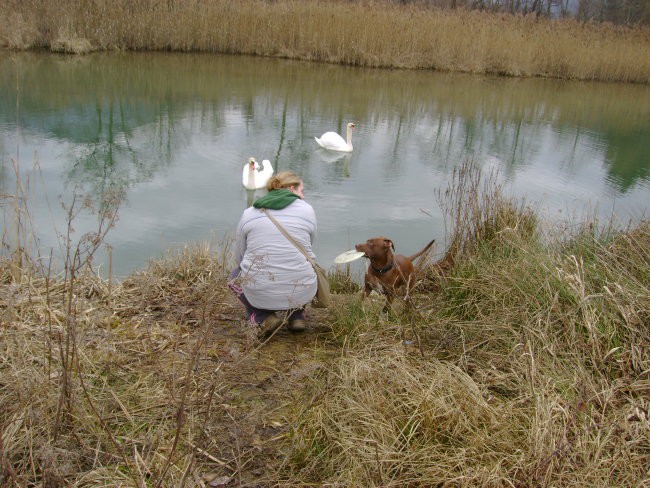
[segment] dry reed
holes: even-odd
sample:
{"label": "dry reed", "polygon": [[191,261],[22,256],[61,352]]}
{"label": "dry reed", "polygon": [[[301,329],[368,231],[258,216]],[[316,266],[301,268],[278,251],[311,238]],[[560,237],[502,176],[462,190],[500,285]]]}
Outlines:
{"label": "dry reed", "polygon": [[318,0],[282,0],[271,2],[259,0],[228,1],[160,2],[151,0],[83,2],[76,0],[54,2],[9,0],[0,7],[0,44],[10,48],[46,47],[58,51],[83,52],[90,50],[162,50],[215,52],[279,57],[371,67],[426,69],[507,75],[646,83],[650,81],[650,35],[647,28],[625,28],[610,25],[497,14],[477,11],[431,9],[413,4],[405,6],[390,2],[345,2]]}

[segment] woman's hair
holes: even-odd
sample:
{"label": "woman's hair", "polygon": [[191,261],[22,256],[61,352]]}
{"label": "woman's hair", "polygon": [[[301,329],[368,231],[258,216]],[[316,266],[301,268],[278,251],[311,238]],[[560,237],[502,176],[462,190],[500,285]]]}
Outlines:
{"label": "woman's hair", "polygon": [[283,171],[271,177],[267,184],[267,191],[275,190],[283,188],[288,188],[292,186],[299,186],[302,181],[302,179],[292,171]]}

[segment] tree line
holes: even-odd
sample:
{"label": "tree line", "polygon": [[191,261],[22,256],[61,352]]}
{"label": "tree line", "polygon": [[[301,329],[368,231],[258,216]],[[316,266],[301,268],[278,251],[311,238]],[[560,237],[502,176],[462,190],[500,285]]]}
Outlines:
{"label": "tree line", "polygon": [[485,11],[527,15],[532,14],[549,18],[572,18],[584,22],[609,22],[620,25],[650,25],[650,0],[397,0],[403,4],[421,4],[433,7],[454,9],[459,8],[485,10]]}

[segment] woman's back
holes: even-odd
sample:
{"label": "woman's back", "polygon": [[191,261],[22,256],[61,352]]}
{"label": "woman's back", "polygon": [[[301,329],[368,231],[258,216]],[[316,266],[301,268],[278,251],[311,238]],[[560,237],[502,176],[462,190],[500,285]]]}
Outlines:
{"label": "woman's back", "polygon": [[[301,306],[311,301],[316,291],[316,275],[311,265],[300,251],[286,238],[262,210],[252,207],[244,211],[238,227],[237,249],[235,249],[235,259],[240,263],[242,283],[245,293],[252,304],[260,308],[279,309]],[[315,237],[317,228],[316,216],[312,207],[305,200],[298,199],[281,210],[267,210],[303,248],[310,256],[315,257],[311,245]]]}

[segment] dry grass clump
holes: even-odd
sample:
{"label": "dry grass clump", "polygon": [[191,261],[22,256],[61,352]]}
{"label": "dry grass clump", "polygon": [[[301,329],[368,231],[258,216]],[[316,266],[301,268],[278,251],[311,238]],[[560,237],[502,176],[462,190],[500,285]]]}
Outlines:
{"label": "dry grass clump", "polygon": [[16,21],[0,23],[0,44],[12,48],[60,46],[56,33],[67,32],[66,38],[87,40],[94,49],[162,50],[216,52],[281,57],[371,67],[445,70],[517,76],[528,76],[649,83],[650,79],[650,36],[647,28],[627,28],[565,20],[552,20],[530,16],[493,14],[476,10],[439,10],[416,4],[402,5],[395,2],[351,2],[320,0],[281,0],[277,1],[245,0],[233,3],[227,0],[190,2],[112,1],[82,2],[78,0],[24,2],[9,0],[0,7],[0,18],[12,18]]}
{"label": "dry grass clump", "polygon": [[10,25],[12,28],[4,28],[0,37],[1,46],[13,49],[18,49],[22,50],[35,47],[35,42],[41,34],[38,31],[38,25],[32,16],[24,16],[21,12],[11,9],[0,10],[3,14],[2,18],[6,19],[6,25]]}
{"label": "dry grass clump", "polygon": [[645,221],[630,229],[615,230],[611,223],[601,229],[593,223],[575,227],[573,234],[551,236],[530,208],[508,201],[494,178],[483,179],[472,165],[465,165],[445,196],[453,226],[449,264],[438,277],[438,288],[415,297],[415,310],[394,317],[381,315],[375,306],[357,301],[334,313],[332,332],[345,347],[345,355],[315,385],[292,441],[295,449],[286,474],[289,483],[324,483],[347,486],[602,486],[639,486],[647,481],[650,393],[648,374],[650,370],[650,253],[650,225]]}
{"label": "dry grass clump", "polygon": [[480,248],[488,247],[495,249],[513,240],[529,242],[536,240],[538,218],[534,211],[523,202],[518,203],[507,197],[504,192],[504,183],[500,181],[497,173],[493,172],[483,176],[474,162],[468,159],[455,169],[445,191],[437,191],[438,202],[449,218],[446,222],[450,236],[450,248],[457,258],[476,254]]}
{"label": "dry grass clump", "polygon": [[[202,424],[206,405],[201,399],[216,389],[215,378],[193,369],[204,346],[206,326],[191,335],[190,331],[210,322],[221,295],[225,293],[223,265],[217,260],[206,261],[205,246],[192,251],[187,250],[175,260],[152,266],[155,271],[142,273],[109,291],[108,283],[92,273],[80,273],[75,282],[75,296],[69,297],[69,282],[58,276],[42,278],[26,272],[20,281],[10,280],[6,260],[0,263],[3,272],[1,317],[3,326],[0,337],[0,428],[2,451],[0,479],[12,486],[115,486],[120,484],[132,486],[179,486],[188,475],[195,453],[193,445],[203,443],[195,425]],[[153,275],[161,269],[177,280],[164,281]]]}
{"label": "dry grass clump", "polygon": [[557,253],[534,243],[512,247],[515,253],[483,252],[457,263],[457,267],[445,283],[440,300],[442,304],[434,323],[442,325],[429,337],[443,345],[446,357],[461,362],[480,384],[487,385],[495,395],[522,398],[527,383],[536,418],[545,417],[530,429],[532,464],[527,471],[547,482],[593,486],[617,479],[616,486],[634,486],[642,480],[650,457],[642,447],[649,425],[647,416],[648,398],[647,372],[650,365],[650,334],[646,325],[650,316],[650,291],[647,278],[650,263],[647,252],[639,245],[648,238],[648,227],[645,223],[636,229],[619,234],[611,246],[607,240],[577,236],[571,254]]}
{"label": "dry grass clump", "polygon": [[94,50],[88,39],[78,38],[65,38],[61,37],[53,42],[50,48],[53,52],[72,54],[86,54]]}
{"label": "dry grass clump", "polygon": [[[228,274],[229,242],[224,242],[217,258],[209,243],[202,243],[191,246],[185,246],[177,251],[171,251],[160,258],[151,261],[147,269],[133,274],[122,282],[122,289],[132,297],[132,302],[121,300],[121,306],[126,308],[119,311],[123,314],[140,314],[144,309],[156,317],[173,318],[184,322],[199,323],[205,310],[200,309],[197,305],[205,305],[218,290],[215,286],[215,282],[224,283]],[[138,293],[130,293],[132,289]]]}
{"label": "dry grass clump", "polygon": [[314,386],[291,442],[295,450],[286,471],[287,484],[320,483],[347,486],[430,486],[437,483],[458,486],[638,486],[646,480],[650,454],[647,450],[650,429],[648,373],[650,366],[650,333],[647,327],[650,311],[647,247],[641,247],[650,237],[648,224],[609,236],[592,234],[590,243],[584,235],[576,235],[571,254],[556,253],[558,243],[546,246],[516,237],[505,244],[511,250],[504,254],[496,247],[478,245],[456,262],[432,308],[428,296],[417,297],[418,312],[417,327],[423,339],[424,359],[415,348],[403,345],[400,332],[408,315],[391,319],[354,301],[348,309],[335,314],[333,330],[346,346],[346,353]]}
{"label": "dry grass clump", "polygon": [[525,437],[521,429],[522,418],[513,424],[497,403],[489,402],[485,393],[470,377],[455,365],[433,359],[415,359],[395,350],[379,347],[368,349],[338,360],[314,389],[308,403],[308,408],[292,440],[294,447],[292,463],[302,482],[325,483],[332,486],[429,486],[438,482],[450,481],[459,486],[501,486],[506,483],[508,470],[525,451]]}
{"label": "dry grass clump", "polygon": [[444,279],[451,271],[457,261],[462,260],[466,263],[480,253],[488,252],[493,257],[517,253],[520,246],[538,242],[538,218],[534,211],[524,202],[516,202],[506,196],[497,174],[482,175],[474,161],[463,161],[453,172],[452,177],[446,189],[437,191],[437,199],[447,217],[446,222],[449,244],[444,256],[436,262],[425,262],[419,272],[421,280],[418,284],[418,290],[438,291]]}
{"label": "dry grass clump", "polygon": [[360,286],[351,274],[349,265],[342,267],[337,267],[333,270],[328,272],[328,277],[330,284],[330,289],[332,293],[343,294],[351,294],[360,291]]}

